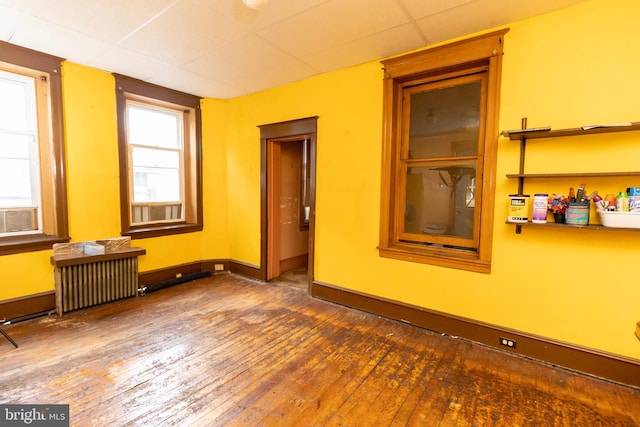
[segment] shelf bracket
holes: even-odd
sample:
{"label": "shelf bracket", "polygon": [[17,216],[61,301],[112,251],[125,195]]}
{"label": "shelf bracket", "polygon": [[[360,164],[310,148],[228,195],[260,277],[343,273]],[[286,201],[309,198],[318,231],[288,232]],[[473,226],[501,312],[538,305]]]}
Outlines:
{"label": "shelf bracket", "polygon": [[[523,175],[524,173],[525,156],[526,144],[526,137],[524,133],[520,136],[520,154],[519,167],[518,188],[517,195],[523,195],[524,179]],[[527,118],[525,117],[521,119],[521,129],[523,130],[527,129]],[[522,229],[522,225],[516,225],[516,234],[521,234]]]}

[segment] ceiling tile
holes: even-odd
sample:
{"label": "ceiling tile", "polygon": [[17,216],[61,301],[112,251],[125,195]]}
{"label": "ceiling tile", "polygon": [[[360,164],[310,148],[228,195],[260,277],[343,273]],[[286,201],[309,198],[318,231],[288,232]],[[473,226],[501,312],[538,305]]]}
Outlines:
{"label": "ceiling tile", "polygon": [[263,69],[275,67],[278,63],[291,61],[293,57],[257,36],[247,36],[247,37],[215,50],[185,65],[185,68],[219,80],[236,79],[238,75],[245,75],[257,68]]}
{"label": "ceiling tile", "polygon": [[[581,2],[584,0],[541,0],[534,2],[523,0],[502,1],[498,0],[475,0],[457,7],[417,20],[417,24],[421,30],[427,37],[431,43],[441,42],[468,34],[503,25],[547,12]],[[450,25],[453,21],[456,25]]]}
{"label": "ceiling tile", "polygon": [[293,60],[286,62],[281,62],[271,67],[264,68],[260,67],[250,69],[244,74],[237,77],[235,82],[231,81],[243,89],[250,93],[260,91],[311,77],[318,74],[318,72],[305,64],[297,60]]}
{"label": "ceiling tile", "polygon": [[423,0],[399,0],[406,8],[413,19],[418,19],[443,12],[475,1],[476,0],[431,0],[427,1]]}
{"label": "ceiling tile", "polygon": [[[77,63],[86,64],[91,61],[94,57],[109,48],[108,44],[72,30],[68,29],[33,16],[29,15],[24,17],[16,28],[8,41],[15,44],[35,50],[64,58]],[[73,49],[67,47],[71,45]]]}
{"label": "ceiling tile", "polygon": [[0,40],[5,41],[10,41],[13,34],[22,24],[27,17],[25,13],[0,5]]}
{"label": "ceiling tile", "polygon": [[100,69],[125,75],[143,80],[147,80],[172,68],[174,66],[137,53],[121,48],[113,47],[93,59],[88,65]]}
{"label": "ceiling tile", "polygon": [[213,10],[218,14],[226,17],[244,28],[252,31],[272,25],[283,21],[302,12],[328,1],[329,0],[297,0],[293,1],[285,0],[269,0],[268,4],[260,10],[251,9],[244,5],[242,0],[210,1],[211,0],[184,0]]}
{"label": "ceiling tile", "polygon": [[193,0],[183,0],[160,15],[119,44],[128,49],[144,53],[159,60],[177,64],[182,64],[200,56],[205,52],[228,44],[245,36],[247,32],[224,17],[219,15],[210,8],[201,8],[196,5]]}
{"label": "ceiling tile", "polygon": [[307,63],[323,72],[333,71],[342,68],[367,62],[374,58],[382,59],[389,56],[423,47],[425,42],[412,24],[406,24],[334,47],[307,55],[303,55],[302,59]]}
{"label": "ceiling tile", "polygon": [[8,3],[12,3],[34,16],[49,22],[55,23],[67,29],[73,30],[100,40],[114,43],[142,24],[176,0],[110,0],[104,1],[86,0],[1,0]]}
{"label": "ceiling tile", "polygon": [[189,71],[177,68],[172,68],[153,77],[149,81],[155,84],[176,89],[187,93],[196,94],[203,97],[218,98],[226,98],[235,97],[247,94],[248,92],[236,87],[231,86],[211,79]]}
{"label": "ceiling tile", "polygon": [[360,38],[365,35],[382,31],[408,22],[408,18],[395,1],[381,0],[331,0],[314,8],[301,13],[288,19],[284,22],[261,30],[259,34],[274,44],[297,56],[301,56],[310,52],[316,52]]}

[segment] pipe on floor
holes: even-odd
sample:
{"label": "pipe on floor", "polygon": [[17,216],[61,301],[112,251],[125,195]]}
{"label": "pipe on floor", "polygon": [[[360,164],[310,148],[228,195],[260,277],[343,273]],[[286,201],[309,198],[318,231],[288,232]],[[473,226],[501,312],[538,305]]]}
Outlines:
{"label": "pipe on floor", "polygon": [[3,322],[3,325],[8,325],[24,321],[33,319],[34,318],[45,316],[56,312],[56,310],[51,310],[53,311],[44,311],[25,315],[16,317],[12,319],[8,319]]}
{"label": "pipe on floor", "polygon": [[[44,316],[56,311],[54,310],[52,311],[44,311],[30,314],[17,317],[12,319],[8,319],[2,320],[2,325],[9,325],[20,322]],[[15,348],[19,347],[17,343],[0,327],[0,332]]]}
{"label": "pipe on floor", "polygon": [[204,272],[199,272],[187,274],[177,278],[158,283],[145,286],[138,289],[138,293],[142,295],[146,293],[153,292],[171,286],[202,278],[207,277],[213,274],[209,271],[202,271]]}

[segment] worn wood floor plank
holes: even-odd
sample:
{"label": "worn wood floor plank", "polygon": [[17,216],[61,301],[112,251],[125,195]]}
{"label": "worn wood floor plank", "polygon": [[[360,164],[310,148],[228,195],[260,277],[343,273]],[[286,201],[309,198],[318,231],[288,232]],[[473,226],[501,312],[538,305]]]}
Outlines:
{"label": "worn wood floor plank", "polygon": [[294,332],[282,336],[283,340],[278,344],[264,342],[264,346],[269,345],[270,351],[256,351],[245,363],[243,369],[224,382],[224,390],[213,389],[217,396],[215,408],[207,411],[203,414],[193,414],[193,419],[212,418],[220,419],[220,423],[227,424],[240,417],[247,411],[252,411],[258,401],[274,387],[277,382],[288,375],[297,373],[298,363],[298,351],[306,353],[318,351],[317,339],[307,339],[312,332],[313,326],[308,325],[296,328]]}
{"label": "worn wood floor plank", "polygon": [[[373,351],[381,346],[386,347],[391,344],[381,342],[378,334],[367,335],[362,327],[353,327],[338,331],[337,340],[325,343],[324,358],[303,376],[292,376],[290,380],[291,384],[284,383],[276,388],[276,392],[294,396],[295,405],[293,408],[286,402],[275,403],[277,410],[263,416],[260,425],[314,425],[314,420],[325,419],[333,414],[337,407],[343,403],[345,394],[349,393],[348,385],[355,386],[356,380],[371,363],[371,359],[377,357]],[[372,331],[383,325],[384,321],[378,318],[368,320],[368,324]],[[287,393],[288,387],[293,387],[294,393]]]}
{"label": "worn wood floor plank", "polygon": [[[111,344],[118,348],[126,351],[128,361],[112,365],[111,372],[97,371],[101,375],[94,377],[98,382],[103,378],[113,376],[117,378],[125,376],[129,382],[136,385],[136,396],[135,400],[139,401],[140,390],[147,381],[167,369],[172,369],[178,358],[182,356],[181,351],[182,347],[179,341],[184,339],[193,340],[194,337],[186,333],[187,321],[175,316],[166,316],[160,311],[161,319],[166,319],[167,324],[158,321],[162,326],[159,330],[149,331],[148,325],[139,331],[143,332],[136,338],[130,334],[120,334],[116,324],[110,331]],[[82,372],[72,370],[65,378],[68,384],[67,388],[55,387],[49,390],[49,395],[54,398],[60,393],[66,393],[74,402],[86,409],[91,409],[98,401],[88,394],[85,399],[80,399],[72,392],[76,389],[81,390],[95,390],[93,384],[86,382],[93,377]],[[93,351],[86,357],[91,358],[94,366],[109,366],[99,362],[113,357],[113,349],[109,346],[105,348],[100,345],[108,341],[105,335],[97,334],[100,340],[96,340]],[[100,396],[102,401],[118,398],[110,401],[116,409],[123,407],[123,401],[132,393],[122,393],[119,388],[112,388],[113,394],[105,393]],[[137,320],[133,318],[121,323],[126,330],[131,328],[128,322]],[[84,364],[84,360],[79,360],[80,364]]]}
{"label": "worn wood floor plank", "polygon": [[[322,396],[333,383],[335,378],[345,372],[345,366],[338,366],[339,362],[343,360],[346,353],[357,351],[357,345],[370,345],[361,333],[353,329],[340,328],[330,328],[328,335],[323,333],[318,342],[317,351],[300,359],[301,365],[290,370],[296,374],[288,373],[279,377],[269,390],[253,406],[238,418],[238,423],[249,422],[249,417],[253,417],[255,425],[293,425],[304,420],[304,412],[309,409],[313,410],[319,408],[322,404]],[[273,408],[269,413],[251,414],[252,408]],[[349,315],[349,321],[353,322],[354,318]],[[285,395],[290,397],[287,399],[281,399]]]}
{"label": "worn wood floor plank", "polygon": [[17,349],[0,340],[0,403],[70,403],[72,426],[381,426],[640,426],[640,390],[563,370],[463,340],[440,335],[408,325],[310,298],[302,287],[260,282],[225,273],[141,296],[66,314],[62,317],[34,319],[6,327],[7,331],[21,346]]}
{"label": "worn wood floor plank", "polygon": [[412,425],[431,425],[438,424],[445,416],[449,403],[450,398],[453,391],[450,387],[450,382],[446,380],[448,376],[454,377],[458,372],[465,349],[469,345],[466,343],[455,343],[451,342],[443,346],[441,353],[437,353],[433,360],[433,369],[423,383],[420,385],[423,391],[415,405],[413,412],[408,422]]}
{"label": "worn wood floor plank", "polygon": [[[224,313],[222,317],[234,319],[240,323],[243,335],[234,338],[231,342],[237,345],[230,348],[221,347],[206,355],[205,369],[188,386],[188,392],[193,391],[188,401],[180,401],[173,408],[179,419],[189,420],[193,413],[200,414],[200,405],[205,405],[208,397],[215,394],[218,409],[222,407],[226,396],[234,394],[230,389],[221,394],[216,391],[220,384],[232,383],[236,376],[240,376],[247,371],[246,367],[259,358],[269,357],[265,363],[269,364],[273,362],[272,354],[278,354],[283,350],[283,346],[291,346],[297,335],[303,335],[306,331],[300,328],[299,324],[287,325],[292,321],[286,319],[287,315],[278,307],[271,308],[263,303],[261,309],[261,314],[249,311],[244,315],[238,316],[234,313]],[[274,313],[266,316],[264,310]],[[290,304],[289,308],[296,309],[296,305]],[[136,422],[145,421],[143,417]]]}

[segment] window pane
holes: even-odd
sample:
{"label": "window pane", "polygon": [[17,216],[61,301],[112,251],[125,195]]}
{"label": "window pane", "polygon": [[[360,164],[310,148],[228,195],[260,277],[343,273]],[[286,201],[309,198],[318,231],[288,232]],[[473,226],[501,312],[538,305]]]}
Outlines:
{"label": "window pane", "polygon": [[0,71],[0,207],[12,207],[39,206],[39,171],[36,141],[36,120],[35,111],[33,107],[35,102],[34,81],[31,77]]}
{"label": "window pane", "polygon": [[29,159],[29,142],[34,140],[33,139],[32,135],[6,133],[0,132],[0,158],[11,159],[9,158]]}
{"label": "window pane", "polygon": [[413,159],[424,158],[476,155],[478,150],[479,120],[480,115],[481,81],[475,81],[470,83],[415,92],[410,95],[409,153],[408,157]]}
{"label": "window pane", "polygon": [[16,75],[8,72],[0,71],[0,129],[7,130],[27,130],[30,126],[31,121],[29,104],[33,97],[33,79],[29,77]]}
{"label": "window pane", "polygon": [[180,201],[181,188],[180,179],[180,157],[179,152],[174,151],[158,150],[135,147],[133,147],[132,155],[133,163],[134,202],[138,202],[149,201],[153,202],[172,201]]}
{"label": "window pane", "polygon": [[166,112],[133,106],[128,106],[128,140],[129,144],[152,146],[171,148],[182,148],[182,142],[179,130],[182,127],[180,115],[176,113]]}
{"label": "window pane", "polygon": [[474,228],[475,190],[475,179],[476,169],[475,164],[452,164],[445,165],[441,164],[431,166],[408,167],[406,183],[406,197],[404,227],[406,233],[441,235],[472,239]]}
{"label": "window pane", "polygon": [[29,164],[29,159],[8,159],[0,158],[0,207],[16,207],[31,206],[38,205],[32,200],[31,193],[31,182]]}

